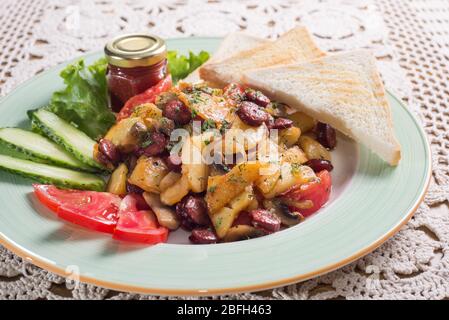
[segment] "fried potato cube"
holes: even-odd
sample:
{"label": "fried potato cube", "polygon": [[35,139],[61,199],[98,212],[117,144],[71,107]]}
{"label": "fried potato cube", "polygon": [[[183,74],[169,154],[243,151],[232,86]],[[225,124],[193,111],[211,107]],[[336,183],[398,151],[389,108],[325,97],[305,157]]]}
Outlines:
{"label": "fried potato cube", "polygon": [[293,126],[292,127],[280,130],[279,135],[279,142],[286,145],[288,147],[290,147],[297,143],[298,140],[301,134],[301,130],[297,127]]}
{"label": "fried potato cube", "polygon": [[144,192],[143,197],[146,202],[155,214],[160,225],[165,227],[171,230],[175,230],[179,227],[180,223],[179,219],[174,209],[164,205],[160,200],[160,195],[152,193]]}
{"label": "fried potato cube", "polygon": [[307,166],[303,166],[295,163],[293,164],[286,162],[281,165],[281,175],[273,189],[268,193],[263,195],[265,198],[270,199],[286,191],[295,185],[299,184],[303,184],[311,181],[313,179],[317,177],[311,168]]}
{"label": "fried potato cube", "polygon": [[222,208],[214,214],[210,215],[212,223],[213,223],[216,233],[219,238],[223,238],[226,234],[233,223],[235,219],[241,211],[248,207],[252,202],[254,198],[253,188],[249,186],[240,194],[236,197],[226,206]]}
{"label": "fried potato cube", "polygon": [[293,121],[294,126],[299,128],[303,134],[304,133],[307,132],[313,129],[316,123],[316,121],[311,117],[301,112],[296,112],[294,113],[289,115],[286,117]]}
{"label": "fried potato cube", "polygon": [[205,199],[210,213],[213,214],[217,212],[238,195],[244,191],[246,187],[252,184],[259,176],[259,170],[261,166],[260,162],[245,162],[237,165],[229,172],[226,175],[210,177],[208,181],[207,193]]}
{"label": "fried potato cube", "polygon": [[129,152],[135,148],[135,146],[138,142],[138,138],[133,132],[133,126],[140,125],[146,128],[146,126],[143,122],[143,120],[138,117],[132,117],[121,120],[111,127],[107,133],[104,138],[110,141],[122,152]]}
{"label": "fried potato cube", "polygon": [[162,180],[168,172],[168,168],[162,159],[157,157],[151,157],[141,156],[138,160],[136,165],[133,171],[128,179],[128,182],[139,187],[144,190],[148,192],[161,193],[160,184]]}
{"label": "fried potato cube", "polygon": [[181,201],[184,196],[186,196],[189,192],[189,183],[187,178],[185,175],[181,175],[183,176],[174,184],[170,187],[163,191],[160,195],[160,199],[163,204],[170,206],[174,205],[180,201]]}
{"label": "fried potato cube", "polygon": [[182,176],[181,174],[173,171],[170,171],[161,181],[159,187],[162,193],[164,191],[176,183]]}
{"label": "fried potato cube", "polygon": [[205,191],[207,186],[207,178],[209,174],[209,168],[204,161],[202,156],[202,152],[206,145],[206,141],[211,141],[213,137],[212,133],[206,133],[204,134],[188,138],[185,143],[182,149],[182,172],[187,178],[189,183],[189,187],[192,191],[197,193]]}
{"label": "fried potato cube", "polygon": [[127,193],[126,186],[126,185],[128,170],[127,166],[123,163],[121,163],[114,171],[111,175],[109,179],[106,191],[114,194],[122,196],[126,194]]}
{"label": "fried potato cube", "polygon": [[331,161],[331,155],[329,151],[317,141],[311,137],[309,136],[301,136],[299,139],[299,144],[304,151],[308,159],[324,159],[330,161]]}
{"label": "fried potato cube", "polygon": [[308,161],[308,159],[305,154],[304,151],[297,146],[294,146],[286,150],[281,153],[282,161],[284,162],[288,162],[294,164],[294,163],[303,164]]}
{"label": "fried potato cube", "polygon": [[280,177],[281,173],[279,164],[270,164],[268,168],[269,171],[265,174],[262,175],[257,179],[256,184],[257,188],[264,194],[270,193],[269,192],[273,189]]}

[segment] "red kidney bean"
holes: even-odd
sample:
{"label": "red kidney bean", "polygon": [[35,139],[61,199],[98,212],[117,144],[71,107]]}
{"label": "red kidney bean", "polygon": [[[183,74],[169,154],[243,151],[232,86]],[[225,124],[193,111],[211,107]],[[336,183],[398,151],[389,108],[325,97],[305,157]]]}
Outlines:
{"label": "red kidney bean", "polygon": [[285,129],[289,128],[293,126],[293,121],[289,119],[283,118],[276,118],[272,123],[268,124],[268,128],[271,129],[277,129],[282,130],[280,129]]}
{"label": "red kidney bean", "polygon": [[236,113],[243,122],[251,126],[259,126],[263,123],[268,121],[269,117],[267,112],[263,111],[259,106],[254,103],[247,101],[243,101],[240,105]]}
{"label": "red kidney bean", "polygon": [[170,171],[181,172],[182,165],[182,161],[181,157],[175,154],[171,154],[171,155],[167,157],[165,162],[167,166]]}
{"label": "red kidney bean", "polygon": [[165,151],[166,146],[168,142],[166,137],[164,134],[154,131],[149,136],[149,145],[141,149],[141,153],[147,156],[155,156],[160,154]]}
{"label": "red kidney bean", "polygon": [[316,126],[317,141],[323,145],[325,147],[329,149],[334,149],[336,145],[337,141],[336,140],[336,132],[334,128],[328,124],[322,123],[323,122],[318,122]]}
{"label": "red kidney bean", "polygon": [[251,226],[252,224],[252,219],[249,212],[247,211],[241,211],[237,217],[234,221],[232,225],[232,226],[243,225],[247,225]]}
{"label": "red kidney bean", "polygon": [[127,181],[126,187],[127,193],[132,193],[141,194],[145,191],[144,190],[137,186],[129,183]]}
{"label": "red kidney bean", "polygon": [[189,239],[192,243],[197,244],[211,244],[215,243],[219,240],[218,239],[214,232],[208,229],[203,229],[197,228],[199,229],[194,229],[189,237]]}
{"label": "red kidney bean", "polygon": [[276,216],[269,211],[267,210],[261,209],[251,210],[250,215],[252,219],[252,223],[254,227],[263,229],[271,232],[275,232],[279,230],[281,225],[281,220]]}
{"label": "red kidney bean", "polygon": [[100,152],[98,152],[96,156],[96,160],[100,162],[102,164],[107,166],[107,165],[111,164],[111,162],[107,156]]}
{"label": "red kidney bean", "polygon": [[248,89],[245,90],[245,100],[252,102],[262,107],[265,107],[270,103],[270,99],[267,97],[261,92],[260,91],[248,88]]}
{"label": "red kidney bean", "polygon": [[103,154],[107,159],[113,163],[115,163],[119,162],[121,157],[119,152],[117,148],[112,142],[104,138],[99,140],[98,148],[99,152]]}
{"label": "red kidney bean", "polygon": [[176,207],[176,212],[180,219],[183,227],[189,230],[199,226],[206,226],[210,225],[210,222],[207,211],[207,206],[205,201],[202,197],[196,196],[188,195],[179,202]]}
{"label": "red kidney bean", "polygon": [[327,160],[321,159],[311,159],[306,162],[305,165],[309,166],[313,171],[317,173],[323,170],[331,171],[333,170],[333,166],[331,162]]}
{"label": "red kidney bean", "polygon": [[243,100],[245,95],[245,91],[244,89],[241,85],[234,83],[232,83],[228,85],[223,89],[223,95],[228,98],[236,101],[239,102]]}
{"label": "red kidney bean", "polygon": [[190,110],[184,103],[179,100],[170,100],[163,108],[163,116],[174,121],[175,123],[179,125],[183,125],[187,124],[191,121],[192,117],[192,114]]}

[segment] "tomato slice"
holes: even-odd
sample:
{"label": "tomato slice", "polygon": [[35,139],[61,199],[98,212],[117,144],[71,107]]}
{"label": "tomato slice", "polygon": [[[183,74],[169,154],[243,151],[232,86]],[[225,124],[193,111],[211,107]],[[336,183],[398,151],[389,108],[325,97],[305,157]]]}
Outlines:
{"label": "tomato slice", "polygon": [[125,104],[117,116],[117,121],[127,118],[131,115],[135,107],[142,104],[147,103],[154,103],[157,96],[161,93],[169,90],[172,86],[172,80],[171,75],[169,75],[154,86],[148,89],[142,93],[130,98]]}
{"label": "tomato slice", "polygon": [[164,227],[160,227],[154,214],[150,209],[145,210],[141,210],[141,196],[136,194],[129,194],[121,201],[119,209],[119,218],[115,230],[113,234],[113,238],[120,240],[150,244],[155,244],[167,241],[168,235],[168,229]]}
{"label": "tomato slice", "polygon": [[60,218],[96,231],[109,233],[113,233],[118,219],[118,210],[121,200],[120,196],[105,192],[84,191],[76,190],[67,190],[59,189],[52,185],[45,185],[33,184],[34,190],[37,197],[41,202],[51,210],[57,213]]}
{"label": "tomato slice", "polygon": [[306,217],[314,213],[322,207],[329,199],[330,194],[331,190],[331,178],[330,173],[326,170],[322,170],[317,175],[318,179],[315,181],[301,185],[285,194],[283,197],[297,201],[309,200],[313,202],[313,207],[306,209],[299,209],[291,208],[299,212]]}
{"label": "tomato slice", "polygon": [[33,184],[34,192],[39,201],[51,210],[57,214],[57,210],[63,203],[73,201],[77,197],[76,193],[71,190],[61,190],[52,185]]}
{"label": "tomato slice", "polygon": [[133,193],[129,193],[128,195],[124,197],[120,203],[119,210],[119,212],[132,212],[142,210],[149,210],[150,208],[141,194]]}

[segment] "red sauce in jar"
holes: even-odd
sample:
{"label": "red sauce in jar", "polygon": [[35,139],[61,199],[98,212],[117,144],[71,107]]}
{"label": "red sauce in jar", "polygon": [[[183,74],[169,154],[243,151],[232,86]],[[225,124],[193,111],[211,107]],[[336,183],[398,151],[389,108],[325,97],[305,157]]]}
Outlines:
{"label": "red sauce in jar", "polygon": [[111,65],[108,66],[108,74],[107,72],[108,85],[111,101],[111,108],[118,113],[128,99],[138,94],[155,85],[165,77],[167,72],[167,60],[163,60],[158,63],[150,67],[146,67],[124,68]]}
{"label": "red sauce in jar", "polygon": [[154,36],[142,34],[130,34],[116,38],[107,44],[105,48],[105,52],[108,63],[108,70],[107,74],[108,88],[111,100],[111,107],[113,111],[118,112],[123,107],[127,100],[136,95],[141,93],[160,82],[167,74],[166,48],[165,43],[161,38]]}

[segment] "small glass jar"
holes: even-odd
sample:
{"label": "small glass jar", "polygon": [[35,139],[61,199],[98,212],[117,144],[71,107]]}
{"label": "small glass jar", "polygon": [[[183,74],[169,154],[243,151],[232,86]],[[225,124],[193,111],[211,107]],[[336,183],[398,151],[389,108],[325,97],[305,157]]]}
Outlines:
{"label": "small glass jar", "polygon": [[107,78],[112,110],[118,113],[127,100],[153,86],[167,76],[167,53],[165,41],[157,36],[142,34],[128,34],[116,38],[109,42],[105,47],[105,53],[108,64]]}

